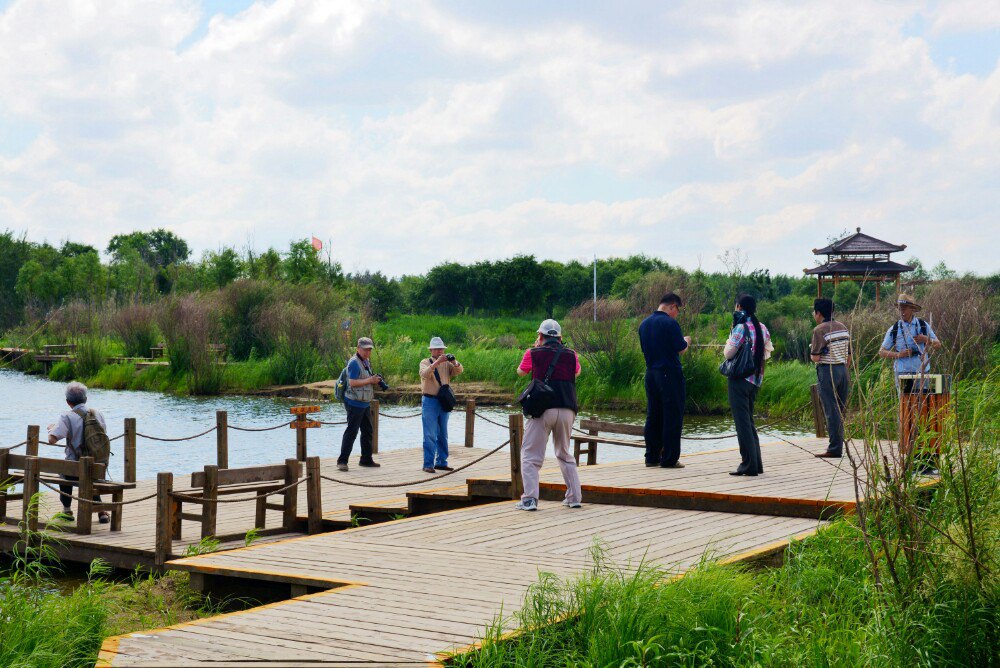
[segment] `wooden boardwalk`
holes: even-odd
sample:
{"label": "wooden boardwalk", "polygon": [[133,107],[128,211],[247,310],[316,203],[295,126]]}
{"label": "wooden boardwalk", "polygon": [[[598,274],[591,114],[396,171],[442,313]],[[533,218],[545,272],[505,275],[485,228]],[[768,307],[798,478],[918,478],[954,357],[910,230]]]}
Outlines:
{"label": "wooden boardwalk", "polygon": [[[592,502],[817,518],[832,512],[853,510],[856,502],[853,471],[847,457],[837,460],[815,458],[812,453],[825,450],[826,439],[800,439],[793,446],[785,442],[762,443],[763,475],[755,477],[729,476],[739,463],[739,452],[734,449],[718,450],[681,456],[684,469],[646,468],[641,454],[631,461],[579,467],[584,502]],[[477,495],[510,498],[510,475],[480,477],[469,474],[469,491]],[[562,500],[565,490],[560,471],[549,467],[540,477],[541,499]]]}
{"label": "wooden boardwalk", "polygon": [[548,503],[537,513],[517,512],[508,501],[327,534],[323,534],[175,561],[170,566],[191,572],[196,577],[263,579],[313,585],[320,579],[334,589],[236,613],[106,640],[101,655],[103,666],[213,666],[258,665],[277,666],[408,665],[434,663],[442,652],[458,651],[476,641],[494,618],[517,611],[528,588],[543,570],[565,577],[585,572],[591,564],[589,554],[596,539],[604,544],[608,558],[619,565],[634,566],[645,558],[681,573],[707,554],[723,557],[782,547],[790,537],[814,532],[818,521],[809,519],[593,504],[575,510]]}
{"label": "wooden boardwalk", "polygon": [[[409,513],[408,491],[434,493],[460,501],[466,496],[465,479],[469,474],[496,475],[509,470],[509,456],[504,449],[470,468],[450,476],[403,488],[372,488],[348,486],[322,481],[323,515],[328,529],[350,527],[353,512],[366,519],[385,519]],[[118,567],[131,568],[137,565],[152,566],[155,546],[155,514],[156,498],[124,507],[121,532],[111,532],[108,525],[93,523],[93,533],[87,536],[64,532],[58,532],[57,550],[63,560],[86,562],[99,557]],[[433,477],[422,472],[422,452],[419,448],[383,452],[376,457],[382,466],[376,469],[356,467],[357,456],[352,458],[351,470],[346,473],[336,471],[336,460],[322,460],[322,474],[339,479],[375,484],[422,480]],[[225,503],[218,506],[218,535],[244,533],[254,526],[254,503]],[[182,530],[183,540],[173,542],[173,556],[182,556],[187,548],[200,542],[200,524],[185,519]],[[485,454],[488,449],[453,446],[449,463],[457,467]],[[56,492],[46,491],[41,497],[40,516],[44,521],[61,509]],[[0,550],[7,551],[20,539],[17,525],[0,525]],[[136,488],[125,492],[125,500],[136,499],[156,492],[156,480],[138,481]],[[267,527],[281,526],[281,512],[270,510],[267,517]],[[20,502],[12,501],[8,505],[8,515],[19,518],[21,511]],[[304,485],[299,487],[299,513],[304,516],[306,505]],[[187,484],[189,476],[177,476],[175,485],[180,489]],[[222,548],[243,547],[242,541],[224,544]],[[274,540],[273,536],[259,539]]]}

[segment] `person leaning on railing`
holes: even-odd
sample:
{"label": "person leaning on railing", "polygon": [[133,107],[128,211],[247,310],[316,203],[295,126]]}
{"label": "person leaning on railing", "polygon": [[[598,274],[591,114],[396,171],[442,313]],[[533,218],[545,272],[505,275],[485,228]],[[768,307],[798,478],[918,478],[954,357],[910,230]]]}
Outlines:
{"label": "person leaning on railing", "polygon": [[[450,354],[445,354],[446,347],[441,337],[432,337],[429,346],[430,357],[422,360],[419,367],[422,397],[423,457],[423,472],[435,474],[435,470],[452,471],[452,467],[448,466],[448,423],[450,413],[443,409],[438,397],[441,388],[450,384],[451,379],[463,372],[465,368]],[[474,419],[471,415],[465,419]]]}
{"label": "person leaning on railing", "polygon": [[849,329],[842,323],[833,319],[834,302],[827,298],[819,298],[814,301],[814,319],[816,326],[813,331],[810,349],[810,359],[816,364],[818,389],[826,420],[829,440],[826,451],[815,455],[817,457],[842,458],[844,441],[844,416],[849,395],[849,370],[851,359],[851,343]]}
{"label": "person leaning on railing", "polygon": [[[65,460],[70,461],[80,461],[84,435],[84,417],[92,410],[103,429],[107,428],[102,414],[96,409],[89,409],[87,403],[87,388],[81,383],[73,381],[67,384],[65,391],[65,399],[70,410],[61,414],[57,422],[48,426],[48,443],[54,445],[65,438]],[[63,519],[73,520],[73,514],[71,509],[74,484],[59,484],[60,498],[63,509],[60,514]],[[98,514],[100,524],[110,523],[110,514],[101,510]],[[73,482],[79,479],[74,476],[62,476],[68,481]],[[95,495],[93,499],[96,503],[101,501],[100,495]]]}
{"label": "person leaning on railing", "polygon": [[538,417],[528,417],[521,447],[521,470],[524,493],[515,507],[519,510],[536,511],[539,493],[539,472],[544,460],[546,445],[551,433],[555,452],[567,490],[563,503],[568,508],[581,508],[582,492],[574,457],[570,449],[571,434],[578,409],[575,382],[582,369],[576,352],[562,344],[562,328],[556,320],[548,319],[541,323],[534,347],[526,351],[516,372],[520,376],[531,374],[533,380],[543,380],[550,366],[554,369],[547,383],[555,393],[554,404]]}

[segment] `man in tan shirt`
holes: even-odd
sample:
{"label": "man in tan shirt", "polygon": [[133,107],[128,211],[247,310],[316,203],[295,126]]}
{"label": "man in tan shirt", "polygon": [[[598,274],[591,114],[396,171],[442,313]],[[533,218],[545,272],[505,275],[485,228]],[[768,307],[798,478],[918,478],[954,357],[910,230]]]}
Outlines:
{"label": "man in tan shirt", "polygon": [[444,411],[437,397],[442,386],[450,384],[451,379],[463,372],[463,368],[453,355],[445,354],[446,347],[441,337],[433,337],[429,345],[430,357],[421,361],[419,371],[421,380],[423,440],[423,472],[433,473],[437,470],[449,471],[453,470],[448,464],[448,426],[449,412]]}

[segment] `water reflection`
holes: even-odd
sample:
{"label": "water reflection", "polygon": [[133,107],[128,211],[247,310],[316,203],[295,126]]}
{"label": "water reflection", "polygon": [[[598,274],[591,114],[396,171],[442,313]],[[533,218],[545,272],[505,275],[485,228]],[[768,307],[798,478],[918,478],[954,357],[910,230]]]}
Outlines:
{"label": "water reflection", "polygon": [[[89,403],[103,412],[112,438],[123,432],[123,418],[136,417],[138,432],[171,439],[199,433],[214,425],[216,410],[227,410],[230,425],[261,428],[291,419],[289,408],[300,402],[275,398],[232,396],[204,397],[178,397],[149,392],[90,389]],[[44,430],[65,409],[64,384],[0,368],[0,395],[5,409],[0,414],[0,447],[23,441],[27,424],[38,424]],[[216,441],[214,432],[194,440],[175,443],[156,442],[139,437],[137,449],[137,474],[140,479],[153,478],[159,470],[187,474],[215,461]],[[293,430],[285,428],[267,432],[229,431],[229,460],[232,467],[272,463],[295,456],[295,439]],[[422,440],[420,418],[398,419],[383,416],[379,425],[381,451],[420,447]],[[324,457],[337,457],[344,426],[324,426],[308,432],[309,454]],[[686,416],[685,435],[713,436],[731,433],[732,421],[726,416]],[[475,425],[476,446],[492,448],[507,439],[507,429],[478,418]],[[599,445],[599,462],[642,458],[640,449]],[[736,446],[735,437],[683,442],[684,453]],[[465,413],[454,413],[449,426],[451,443],[460,448],[464,437]],[[341,404],[322,403],[318,419],[332,423],[346,419]],[[641,424],[645,417],[635,412],[599,411],[597,418]],[[112,442],[111,472],[115,480],[123,477],[122,439]],[[481,408],[479,413],[505,426],[510,408]],[[396,416],[408,416],[417,410],[412,406],[383,406],[383,412]],[[794,424],[776,430],[787,437],[809,435]],[[62,457],[62,448],[40,447],[41,456]],[[414,457],[415,471],[423,466],[419,454]],[[772,440],[762,435],[762,441]]]}

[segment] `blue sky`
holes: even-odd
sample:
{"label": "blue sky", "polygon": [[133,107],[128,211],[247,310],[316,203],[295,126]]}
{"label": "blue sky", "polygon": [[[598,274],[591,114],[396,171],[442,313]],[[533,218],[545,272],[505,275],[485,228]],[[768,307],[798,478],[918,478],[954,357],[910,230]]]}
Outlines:
{"label": "blue sky", "polygon": [[754,266],[793,274],[814,263],[809,250],[854,227],[907,247],[930,266],[942,260],[959,271],[995,272],[1000,188],[1000,3],[658,2],[307,2],[303,0],[168,2],[0,0],[0,227],[54,242],[70,237],[104,247],[113,233],[166,226],[188,239],[199,253],[223,245],[285,248],[291,238],[321,237],[346,268],[418,273],[443,260],[473,261],[524,252],[560,260],[643,252],[688,268],[718,269],[722,252],[739,248]]}

